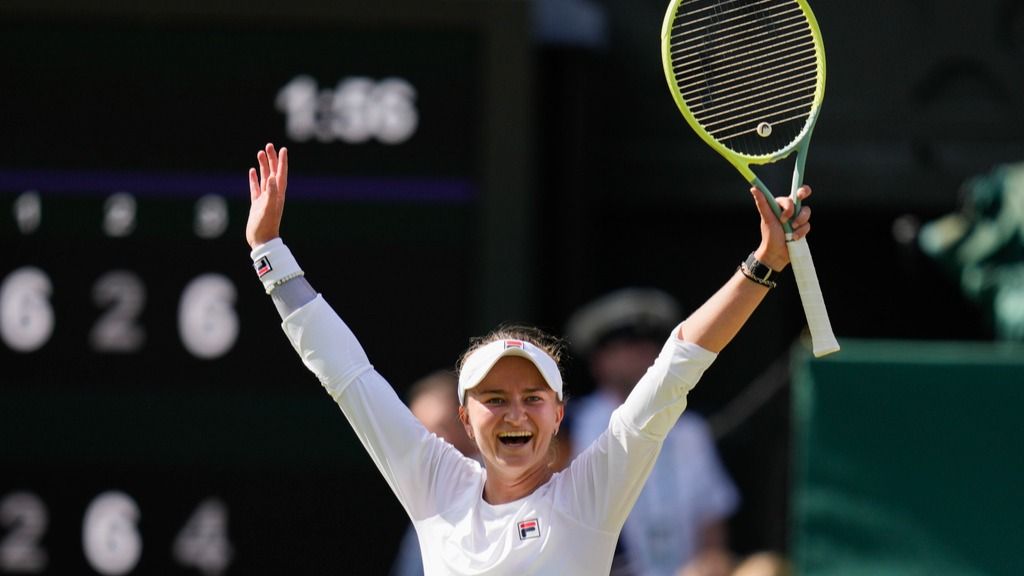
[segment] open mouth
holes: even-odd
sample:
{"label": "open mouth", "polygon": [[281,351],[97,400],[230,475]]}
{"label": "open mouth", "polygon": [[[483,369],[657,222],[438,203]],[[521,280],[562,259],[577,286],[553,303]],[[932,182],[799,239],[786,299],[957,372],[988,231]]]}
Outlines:
{"label": "open mouth", "polygon": [[531,440],[533,436],[533,433],[525,431],[521,431],[517,432],[507,432],[499,433],[498,437],[500,442],[505,445],[520,445],[525,444]]}

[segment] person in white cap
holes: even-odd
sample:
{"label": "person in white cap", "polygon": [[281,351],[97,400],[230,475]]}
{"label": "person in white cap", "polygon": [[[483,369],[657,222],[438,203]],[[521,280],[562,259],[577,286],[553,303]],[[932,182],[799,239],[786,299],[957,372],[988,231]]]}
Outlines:
{"label": "person in white cap", "polygon": [[[357,339],[320,294],[303,278],[303,272],[279,236],[288,172],[288,153],[269,144],[257,154],[259,170],[249,169],[251,204],[246,232],[254,267],[283,318],[283,329],[298,354],[340,407],[417,530],[426,575],[528,575],[589,576],[608,574],[618,535],[653,466],[664,439],[686,407],[687,393],[762,301],[772,284],[750,267],[751,260],[778,273],[790,263],[782,226],[759,193],[751,191],[761,217],[761,243],[752,255],[711,298],[669,333],[657,359],[611,418],[606,431],[559,473],[551,467],[550,445],[564,418],[563,382],[556,358],[542,341],[499,333],[477,341],[459,365],[460,420],[480,451],[484,466],[426,430],[370,363]],[[789,199],[779,198],[783,220],[790,220],[797,239],[808,233],[810,211],[805,206],[795,216]],[[801,199],[810,196],[810,188],[800,188]]]}
{"label": "person in white cap", "polygon": [[[712,434],[705,420],[692,410],[686,410],[663,440],[660,454],[624,526],[614,558],[612,574],[616,576],[674,576],[686,565],[694,576],[712,573],[699,567],[728,563],[721,561],[711,563],[712,558],[729,559],[727,519],[738,507],[739,493],[719,458]],[[651,287],[626,287],[607,293],[584,305],[571,315],[566,325],[566,334],[575,356],[585,362],[594,385],[594,391],[573,401],[571,421],[567,423],[574,451],[584,450],[607,429],[612,414],[624,401],[659,353],[665,336],[683,317],[679,304],[667,292]]]}

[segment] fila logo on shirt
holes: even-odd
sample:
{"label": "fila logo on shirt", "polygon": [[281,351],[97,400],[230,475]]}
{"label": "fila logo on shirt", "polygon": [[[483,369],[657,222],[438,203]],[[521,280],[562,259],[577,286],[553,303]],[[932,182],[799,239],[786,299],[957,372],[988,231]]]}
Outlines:
{"label": "fila logo on shirt", "polygon": [[539,521],[536,519],[528,519],[518,523],[518,528],[520,540],[526,540],[540,537],[540,530]]}

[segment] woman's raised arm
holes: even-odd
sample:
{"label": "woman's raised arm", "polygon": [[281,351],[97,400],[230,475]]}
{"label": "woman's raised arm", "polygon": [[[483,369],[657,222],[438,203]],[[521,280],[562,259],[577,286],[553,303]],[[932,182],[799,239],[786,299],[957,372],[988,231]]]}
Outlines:
{"label": "woman's raised arm", "polygon": [[[680,339],[695,343],[712,352],[720,352],[735,336],[770,290],[769,283],[760,283],[748,277],[743,270],[738,269],[723,286],[682,323],[678,335]],[[781,223],[789,220],[793,228],[792,239],[797,241],[810,231],[810,208],[802,205],[799,215],[794,215],[793,201],[787,197],[776,198],[782,212],[780,217],[775,216],[762,194],[756,189],[750,189],[760,215],[761,243],[752,255],[776,274],[789,265],[789,254],[786,244],[786,235]],[[797,191],[801,201],[811,195],[811,187],[803,186]]]}

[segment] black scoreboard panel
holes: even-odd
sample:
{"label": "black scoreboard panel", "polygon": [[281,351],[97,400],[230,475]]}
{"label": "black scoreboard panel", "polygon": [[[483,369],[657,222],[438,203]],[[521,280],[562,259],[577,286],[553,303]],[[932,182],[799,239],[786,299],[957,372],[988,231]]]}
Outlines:
{"label": "black scoreboard panel", "polygon": [[404,515],[334,404],[295,356],[279,327],[278,317],[251,268],[243,233],[248,206],[246,171],[265,142],[288,146],[293,160],[283,234],[313,283],[356,331],[378,369],[400,389],[434,368],[450,367],[470,336],[498,317],[514,317],[528,305],[528,290],[489,291],[502,276],[529,282],[516,268],[529,244],[522,240],[526,197],[521,172],[528,163],[523,129],[527,6],[521,3],[444,2],[385,8],[312,3],[241,11],[216,2],[193,14],[181,7],[153,13],[128,4],[37,8],[15,2],[0,10],[0,132],[5,137],[0,163],[0,551],[0,574],[309,573],[383,574],[404,528]]}

